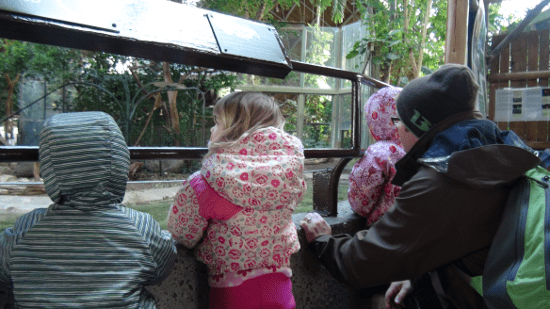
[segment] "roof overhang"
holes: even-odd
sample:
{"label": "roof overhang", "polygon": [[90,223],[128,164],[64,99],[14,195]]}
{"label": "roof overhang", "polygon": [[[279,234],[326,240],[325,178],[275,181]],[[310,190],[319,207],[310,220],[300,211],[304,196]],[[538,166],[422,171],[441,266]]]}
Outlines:
{"label": "roof overhang", "polygon": [[53,0],[39,1],[0,1],[0,22],[1,36],[5,38],[86,50],[146,58],[152,60],[163,61],[278,78],[284,78],[293,68],[274,26],[165,0],[98,0],[94,1],[78,0],[65,1]]}

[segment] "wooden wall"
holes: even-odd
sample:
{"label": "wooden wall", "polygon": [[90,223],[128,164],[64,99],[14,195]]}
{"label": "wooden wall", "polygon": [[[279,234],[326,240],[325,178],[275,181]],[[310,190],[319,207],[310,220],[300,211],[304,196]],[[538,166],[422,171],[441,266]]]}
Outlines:
{"label": "wooden wall", "polygon": [[[519,37],[510,42],[509,46],[503,49],[501,53],[488,64],[489,70],[488,80],[489,92],[489,118],[493,120],[495,115],[495,94],[497,89],[502,88],[520,88],[541,86],[547,88],[550,75],[549,66],[549,54],[550,44],[549,29],[541,31],[534,31],[522,33]],[[499,129],[508,130],[512,130],[526,141],[531,147],[539,149],[546,148],[550,148],[550,143],[548,131],[548,121],[509,121],[507,122],[498,122]],[[493,37],[492,47],[495,47],[504,39],[505,35]]]}

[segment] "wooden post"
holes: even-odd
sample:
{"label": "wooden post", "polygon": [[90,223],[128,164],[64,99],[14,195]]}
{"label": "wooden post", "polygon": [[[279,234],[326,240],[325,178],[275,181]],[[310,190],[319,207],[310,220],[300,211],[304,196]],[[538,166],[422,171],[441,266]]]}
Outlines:
{"label": "wooden post", "polygon": [[[526,34],[527,38],[527,71],[539,71],[539,33],[535,31],[531,31]],[[539,134],[543,132],[538,132],[539,122],[531,121],[527,121],[525,125],[525,137],[527,141],[539,142]],[[532,79],[527,79],[527,87],[534,87],[538,86],[537,77]],[[545,141],[546,137],[546,129],[544,134],[544,140],[541,135],[541,141]],[[542,123],[545,124],[544,120]]]}
{"label": "wooden post", "polygon": [[[550,55],[549,49],[550,43],[550,31],[547,29],[545,29],[540,32],[539,43],[539,70],[544,71],[549,69]],[[549,142],[548,127],[548,121],[538,122],[537,133],[537,141],[545,142]],[[548,87],[548,78],[539,78],[539,86],[544,87]]]}
{"label": "wooden post", "polygon": [[[493,80],[489,79],[489,119],[495,121],[495,113],[496,91],[497,89],[502,88],[499,83],[505,83],[498,80]],[[489,67],[490,71],[490,75],[496,74],[500,73],[500,54],[497,54],[494,61],[490,63]],[[497,36],[493,37],[493,46],[495,46],[505,37],[501,36]]]}
{"label": "wooden post", "polygon": [[469,0],[448,0],[447,21],[446,42],[445,63],[456,63],[465,65],[467,62],[468,22],[469,4]]}
{"label": "wooden post", "polygon": [[[510,50],[511,54],[511,72],[525,72],[527,68],[527,55],[526,51],[527,47],[527,40],[526,36],[521,36],[510,42],[511,46]],[[519,137],[525,140],[525,127],[526,123],[525,120],[518,121],[511,118],[509,125],[510,130],[514,131]],[[510,88],[516,88],[521,89],[526,87],[526,80],[514,80],[510,82]],[[522,112],[525,112],[525,98],[523,98],[522,107]]]}
{"label": "wooden post", "polygon": [[[502,73],[509,73],[510,71],[510,49],[508,44],[507,47],[503,49],[502,50],[500,54],[499,72]],[[509,128],[509,119],[504,122],[502,122],[498,123],[498,127],[502,130],[508,130]],[[499,84],[499,88],[503,88],[510,87],[509,82],[510,81],[501,81]]]}

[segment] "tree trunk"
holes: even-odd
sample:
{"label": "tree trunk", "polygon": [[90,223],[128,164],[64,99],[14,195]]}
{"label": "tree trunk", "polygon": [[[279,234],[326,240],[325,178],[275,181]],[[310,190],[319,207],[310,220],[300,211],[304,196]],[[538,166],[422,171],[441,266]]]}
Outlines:
{"label": "tree trunk", "polygon": [[393,61],[390,61],[388,65],[387,72],[387,73],[384,79],[384,82],[389,84],[391,79],[391,77],[392,65]]}
{"label": "tree trunk", "polygon": [[[406,37],[406,33],[407,35],[409,31],[410,13],[411,15],[413,13],[409,11],[408,6],[408,0],[404,0],[404,39],[405,43],[410,44],[410,40]],[[409,47],[408,52],[409,58],[409,62],[411,66],[413,73],[414,76],[418,76],[419,72],[418,74],[419,69],[416,64],[416,60],[414,56],[414,52],[412,47]]]}
{"label": "tree trunk", "polygon": [[317,1],[315,2],[317,7],[316,8],[316,25],[319,27],[321,27],[321,5],[320,1]]}
{"label": "tree trunk", "polygon": [[255,20],[260,21],[262,20],[265,13],[266,5],[267,5],[266,0],[265,0],[261,2],[260,7],[259,7],[257,12],[256,13]]}
{"label": "tree trunk", "polygon": [[404,28],[404,33],[406,33],[408,32],[409,20],[408,3],[408,0],[404,0],[403,3]]}
{"label": "tree trunk", "polygon": [[[175,146],[180,146],[180,140],[179,136],[181,135],[178,110],[176,102],[177,96],[178,91],[167,91],[170,113],[171,127],[176,135],[174,143]],[[172,84],[173,82],[171,76],[170,64],[167,62],[163,62],[163,68],[164,78],[165,82]]]}
{"label": "tree trunk", "polygon": [[423,59],[423,55],[425,44],[427,33],[427,28],[429,23],[429,19],[432,6],[432,0],[428,0],[427,3],[426,14],[425,12],[424,22],[422,30],[421,44],[418,57],[417,66],[418,70],[415,75],[414,78],[418,77],[422,67]]}
{"label": "tree trunk", "polygon": [[248,19],[250,18],[250,13],[248,9],[248,2],[246,1],[244,1],[244,11],[243,18]]}
{"label": "tree trunk", "polygon": [[[362,73],[368,75],[366,71],[370,61],[372,61],[375,51],[373,42],[370,42],[368,46],[368,51],[365,57],[365,61],[363,66]],[[371,76],[376,79],[379,79],[379,70],[377,71],[378,73],[377,77],[373,77],[375,76],[373,75],[376,70],[374,69],[374,65],[375,64],[371,65]],[[374,14],[373,7],[372,6],[367,8],[367,14]],[[375,33],[372,34],[375,35]]]}

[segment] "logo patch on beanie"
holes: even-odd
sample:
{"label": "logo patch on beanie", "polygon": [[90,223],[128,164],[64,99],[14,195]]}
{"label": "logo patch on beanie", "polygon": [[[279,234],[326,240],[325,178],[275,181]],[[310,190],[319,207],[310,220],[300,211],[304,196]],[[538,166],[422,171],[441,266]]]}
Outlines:
{"label": "logo patch on beanie", "polygon": [[416,110],[414,110],[414,114],[411,119],[411,122],[422,131],[428,131],[432,125],[430,121],[424,117]]}

